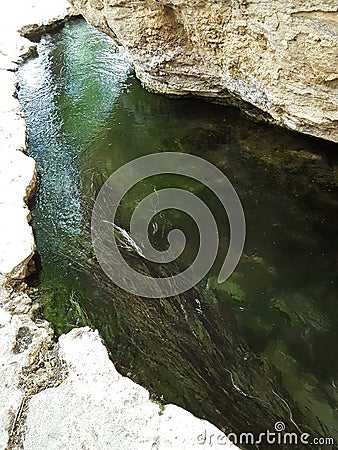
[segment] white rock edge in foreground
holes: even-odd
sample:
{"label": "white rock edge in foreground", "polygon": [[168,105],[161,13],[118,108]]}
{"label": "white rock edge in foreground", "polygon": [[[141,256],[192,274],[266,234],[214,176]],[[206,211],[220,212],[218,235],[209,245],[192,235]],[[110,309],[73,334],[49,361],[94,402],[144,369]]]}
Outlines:
{"label": "white rock edge in foreground", "polygon": [[[24,450],[43,450],[48,443],[48,450],[71,450],[84,448],[106,450],[110,449],[127,450],[175,449],[186,450],[198,448],[210,448],[207,442],[203,445],[203,436],[213,436],[212,448],[235,448],[222,432],[207,421],[198,419],[184,409],[174,405],[167,405],[163,408],[149,399],[149,392],[126,377],[121,376],[109,359],[107,351],[103,345],[97,331],[93,332],[88,327],[74,330],[59,338],[59,354],[66,363],[69,371],[68,377],[58,387],[42,391],[31,399],[26,423],[27,431],[24,443]],[[216,438],[220,444],[218,447]]]}

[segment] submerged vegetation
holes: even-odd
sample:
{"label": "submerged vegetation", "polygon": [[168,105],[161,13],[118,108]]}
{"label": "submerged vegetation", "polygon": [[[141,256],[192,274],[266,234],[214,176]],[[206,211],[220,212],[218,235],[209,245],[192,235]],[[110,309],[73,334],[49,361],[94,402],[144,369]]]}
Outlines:
{"label": "submerged vegetation", "polygon": [[[276,421],[284,420],[288,431],[307,431],[313,435],[337,436],[337,381],[338,365],[334,344],[338,339],[336,273],[337,225],[333,219],[337,206],[337,178],[338,155],[336,146],[250,121],[234,108],[225,108],[189,99],[174,100],[144,92],[118,51],[111,53],[111,41],[82,22],[69,23],[60,33],[43,37],[39,47],[39,58],[30,61],[20,68],[20,95],[29,129],[29,152],[38,161],[40,181],[33,221],[42,267],[39,277],[38,297],[44,308],[44,316],[53,323],[58,333],[86,324],[99,329],[119,370],[150,389],[155,397],[180,405],[227,431],[258,432],[273,428]],[[134,188],[121,204],[115,229],[121,243],[121,252],[132,267],[146,274],[160,276],[179,272],[197,252],[198,236],[189,218],[172,210],[152,222],[151,240],[158,249],[165,248],[168,230],[178,226],[189,233],[189,243],[181,260],[162,267],[145,261],[126,240],[131,211],[144,196],[171,183],[197,193],[211,208],[222,232],[219,258],[208,276],[193,289],[179,296],[163,299],[147,299],[126,293],[110,282],[97,263],[90,240],[90,220],[93,203],[102,184],[114,170],[136,157],[159,151],[191,152],[210,161],[224,172],[236,188],[244,207],[248,229],[245,251],[237,270],[225,283],[217,285],[215,275],[227,248],[228,228],[226,215],[208,189],[183,178],[150,179]]]}

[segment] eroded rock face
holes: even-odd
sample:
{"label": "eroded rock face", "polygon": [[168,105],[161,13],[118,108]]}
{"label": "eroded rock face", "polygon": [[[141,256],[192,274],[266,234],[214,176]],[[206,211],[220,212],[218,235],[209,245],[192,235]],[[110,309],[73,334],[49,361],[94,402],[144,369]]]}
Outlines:
{"label": "eroded rock face", "polygon": [[51,343],[51,330],[45,321],[36,322],[32,320],[34,311],[30,298],[24,293],[17,293],[12,289],[3,285],[4,279],[2,276],[0,282],[0,340],[1,344],[0,353],[0,403],[1,407],[0,416],[0,449],[12,448],[9,442],[15,436],[27,396],[21,385],[24,377],[23,373],[24,369],[43,362],[43,356]]}
{"label": "eroded rock face", "polygon": [[336,0],[291,0],[287,2],[276,0],[265,2],[257,0],[231,0],[210,2],[205,0],[71,0],[90,23],[111,36],[124,46],[140,80],[149,89],[160,93],[173,94],[191,94],[226,103],[240,103],[239,98],[248,104],[241,103],[247,111],[256,114],[259,110],[269,119],[288,128],[338,142],[338,5]]}
{"label": "eroded rock face", "polygon": [[13,72],[5,70],[6,66],[2,68],[0,60],[0,82],[2,89],[0,95],[0,215],[0,274],[4,275],[9,278],[22,278],[29,274],[28,264],[35,251],[35,244],[32,230],[29,224],[30,214],[26,203],[33,193],[36,185],[36,165],[34,160],[25,154],[26,128],[19,102],[15,97],[17,80]]}

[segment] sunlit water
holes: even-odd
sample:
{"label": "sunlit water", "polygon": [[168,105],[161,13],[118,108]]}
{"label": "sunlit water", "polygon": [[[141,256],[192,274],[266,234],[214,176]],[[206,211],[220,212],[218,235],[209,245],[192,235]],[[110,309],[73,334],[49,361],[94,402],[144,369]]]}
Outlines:
{"label": "sunlit water", "polygon": [[[149,93],[142,89],[120,51],[109,38],[92,29],[84,21],[76,21],[56,34],[44,36],[38,46],[39,56],[20,67],[20,96],[29,129],[28,140],[29,153],[38,163],[39,187],[33,213],[33,224],[42,266],[37,297],[43,306],[44,316],[53,323],[58,333],[86,324],[99,329],[119,370],[150,389],[157,399],[176,403],[209,420],[226,431],[258,431],[273,428],[276,420],[283,420],[290,431],[299,428],[317,436],[332,436],[338,440],[338,397],[337,214],[338,146],[250,121],[236,109],[221,107],[190,99],[171,99]],[[247,239],[244,254],[234,274],[222,286],[216,283],[217,273],[226,252],[228,229],[226,214],[208,189],[184,178],[159,177],[140,184],[126,198],[119,213],[119,225],[128,231],[128,220],[135,205],[151,191],[173,184],[198,194],[212,210],[220,228],[221,244],[217,262],[207,277],[193,290],[173,299],[149,300],[129,295],[112,285],[99,270],[92,252],[88,229],[92,204],[101,184],[116,169],[136,157],[160,151],[188,152],[207,159],[224,172],[239,194],[246,215]],[[168,271],[188,265],[196,253],[198,242],[197,230],[186,215],[169,211],[154,219],[150,230],[153,243],[159,248],[166,248],[166,235],[173,226],[188,231],[189,242],[181,260]],[[145,269],[155,275],[165,270],[154,265]],[[132,254],[131,263],[142,265]]]}

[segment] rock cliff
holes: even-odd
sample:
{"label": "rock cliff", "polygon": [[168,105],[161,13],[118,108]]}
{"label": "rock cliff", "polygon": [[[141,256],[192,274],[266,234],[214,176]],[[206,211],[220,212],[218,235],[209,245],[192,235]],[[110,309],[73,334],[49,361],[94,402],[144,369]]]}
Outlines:
{"label": "rock cliff", "polygon": [[144,86],[154,92],[183,95],[190,94],[226,103],[239,104],[248,112],[294,130],[338,142],[338,0],[290,0],[286,2],[279,0],[262,1],[258,0],[225,0],[221,1],[191,0],[70,0],[90,23],[111,36],[126,49],[127,54]]}

